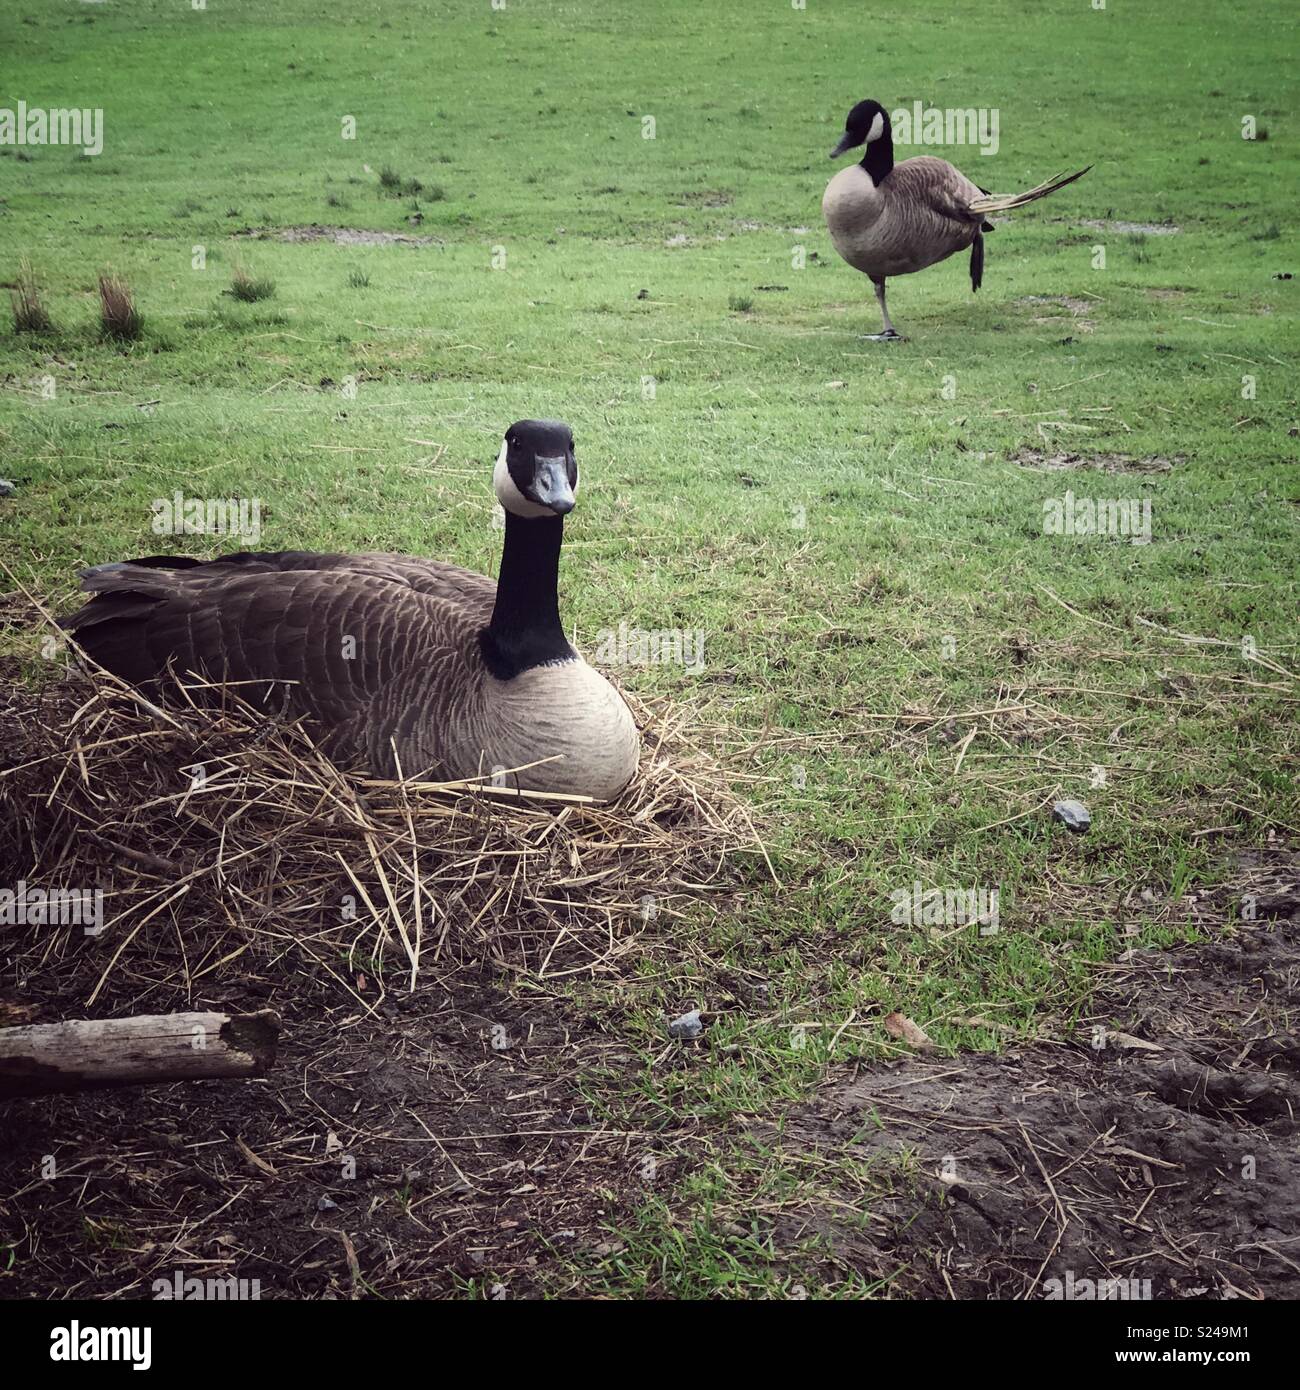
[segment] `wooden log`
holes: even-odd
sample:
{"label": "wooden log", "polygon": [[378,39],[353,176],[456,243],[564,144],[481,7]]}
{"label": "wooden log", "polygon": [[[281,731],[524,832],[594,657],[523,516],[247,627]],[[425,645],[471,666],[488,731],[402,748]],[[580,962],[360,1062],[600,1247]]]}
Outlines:
{"label": "wooden log", "polygon": [[114,1020],[83,1020],[0,1029],[0,1099],[80,1090],[186,1080],[261,1077],[273,1065],[282,1021],[273,1010],[244,1014],[196,1012],[140,1016]]}

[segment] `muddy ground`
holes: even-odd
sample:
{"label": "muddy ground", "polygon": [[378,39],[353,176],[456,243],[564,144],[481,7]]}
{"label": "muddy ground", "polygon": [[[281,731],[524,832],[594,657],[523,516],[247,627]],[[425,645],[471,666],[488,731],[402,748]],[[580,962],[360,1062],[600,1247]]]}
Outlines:
{"label": "muddy ground", "polygon": [[[632,1171],[628,1137],[596,1123],[573,1091],[572,1075],[616,1046],[604,1038],[571,1034],[550,1006],[532,1008],[460,973],[451,994],[433,985],[387,999],[369,1019],[331,1004],[323,993],[289,1004],[277,1067],[267,1079],[243,1083],[202,1083],[14,1102],[0,1108],[0,1239],[17,1243],[19,1257],[0,1282],[0,1296],[148,1298],[156,1280],[189,1277],[259,1281],[259,1297],[429,1297],[480,1287],[488,1296],[524,1296],[542,1291],[534,1272],[553,1248],[598,1242],[603,1200],[593,1193]],[[233,1009],[267,1005],[266,990],[252,987],[224,1000]]]}
{"label": "muddy ground", "polygon": [[1262,920],[1209,944],[1136,954],[1113,968],[1069,1044],[1011,1048],[1000,1056],[912,1059],[850,1076],[786,1119],[782,1143],[833,1158],[909,1157],[913,1184],[874,1207],[876,1219],[867,1242],[829,1225],[831,1244],[889,1255],[898,1264],[897,1286],[915,1295],[940,1298],[1294,1298],[1300,1295],[1300,1049],[1296,1033],[1300,991],[1300,898],[1293,878],[1257,904]]}
{"label": "muddy ground", "polygon": [[[1113,1297],[1287,1298],[1300,1294],[1300,1160],[1296,1140],[1300,1077],[1296,1014],[1300,984],[1300,911],[1293,855],[1269,850],[1252,864],[1258,918],[1203,944],[1140,954],[1106,968],[1084,1017],[1061,1029],[1062,1042],[1011,1046],[1001,1055],[923,1055],[897,1063],[834,1069],[814,1098],[785,1113],[736,1121],[734,1135],[628,1131],[606,1122],[585,1100],[576,1077],[599,1068],[612,1082],[639,1069],[611,1023],[584,1018],[560,998],[508,990],[488,973],[465,972],[386,999],[371,1015],[308,973],[249,977],[212,1003],[247,1009],[274,1002],[287,1016],[279,1064],[268,1079],[15,1101],[0,1109],[0,1241],[14,1256],[0,1261],[0,1297],[152,1297],[157,1279],[256,1279],[261,1298],[581,1295],[591,1289],[583,1273],[619,1255],[611,1236],[647,1199],[646,1153],[655,1152],[654,1191],[666,1198],[704,1149],[725,1163],[727,1139],[760,1138],[820,1167],[820,1195],[756,1215],[776,1261],[817,1239],[831,1271],[850,1269],[879,1282],[882,1297],[999,1298],[1088,1297],[1106,1279]],[[54,970],[40,1001],[22,990],[27,1017],[55,1017],[75,978]],[[709,1046],[667,1043],[660,1065],[680,1068]],[[882,1185],[866,1203],[859,1178],[865,1161]]]}

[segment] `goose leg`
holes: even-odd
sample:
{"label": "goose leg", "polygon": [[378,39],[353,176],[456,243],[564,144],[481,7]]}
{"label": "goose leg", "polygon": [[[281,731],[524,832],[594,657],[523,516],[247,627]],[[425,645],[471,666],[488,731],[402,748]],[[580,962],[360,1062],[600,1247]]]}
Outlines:
{"label": "goose leg", "polygon": [[882,331],[876,334],[863,335],[868,341],[902,341],[902,337],[895,328],[890,318],[886,303],[885,279],[873,280],[876,297],[881,311],[883,324]]}

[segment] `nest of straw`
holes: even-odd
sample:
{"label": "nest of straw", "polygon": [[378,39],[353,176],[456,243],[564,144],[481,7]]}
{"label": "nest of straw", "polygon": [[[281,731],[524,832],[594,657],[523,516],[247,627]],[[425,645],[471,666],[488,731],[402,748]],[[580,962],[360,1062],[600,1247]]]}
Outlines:
{"label": "nest of straw", "polygon": [[740,864],[763,865],[763,852],[753,825],[719,764],[689,736],[690,710],[631,703],[643,732],[642,766],[626,793],[613,805],[526,795],[482,784],[375,780],[333,765],[298,725],[269,719],[230,692],[219,708],[192,704],[159,708],[103,671],[75,668],[39,689],[10,684],[0,700],[0,884],[103,890],[103,928],[88,951],[82,925],[3,927],[0,935],[27,934],[14,949],[22,973],[45,980],[44,995],[75,993],[87,1009],[166,1009],[255,977],[292,993],[322,984],[374,1002],[374,989],[414,988],[423,971],[442,977],[470,963],[543,978],[620,973],[646,933],[657,935],[735,890]]}

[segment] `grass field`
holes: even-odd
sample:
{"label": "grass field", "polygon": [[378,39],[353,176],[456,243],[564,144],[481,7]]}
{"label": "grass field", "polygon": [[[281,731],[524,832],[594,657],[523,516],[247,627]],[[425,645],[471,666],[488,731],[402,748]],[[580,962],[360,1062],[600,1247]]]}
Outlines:
{"label": "grass field", "polygon": [[[0,547],[22,582],[63,609],[79,565],[172,547],[203,556],[240,545],[150,534],[150,500],[174,495],[260,498],[263,548],[414,550],[492,573],[500,550],[487,475],[504,425],[521,416],[562,416],[576,431],[584,494],[567,535],[561,604],[583,647],[617,626],[704,632],[705,671],[655,665],[616,672],[630,689],[688,700],[724,737],[783,887],[755,886],[742,915],[710,926],[692,961],[648,964],[641,987],[573,984],[573,1005],[609,1018],[646,1061],[638,1082],[594,1071],[576,1080],[599,1112],[629,1126],[690,1128],[695,1158],[639,1215],[610,1221],[614,1254],[580,1268],[556,1253],[553,1285],[625,1296],[781,1293],[795,1277],[757,1221],[736,1238],[727,1223],[823,1179],[746,1138],[848,1063],[901,1055],[880,1017],[895,1010],[917,1021],[942,1050],[987,1050],[1069,1029],[1103,964],[1133,944],[1163,945],[1195,934],[1188,896],[1228,880],[1238,850],[1297,834],[1297,596],[1295,98],[1288,18],[1277,6],[1186,0],[1174,25],[1158,6],[1065,4],[923,3],[867,16],[850,3],[557,3],[212,2],[207,9],[143,0],[7,9],[0,30],[11,71],[1,104],[103,107],[104,151],[0,149],[0,279],[30,258],[55,324],[47,334],[0,333],[0,473],[18,486],[0,505]],[[835,257],[819,202],[846,109],[867,94],[886,104],[998,108],[1000,150],[934,148],[984,186],[1007,193],[1092,162],[1085,180],[1003,221],[988,239],[984,289],[971,296],[964,257],[890,284],[890,307],[906,343],[862,342],[879,325],[869,283]],[[998,934],[893,924],[890,893],[913,885],[1001,889]],[[1151,542],[1043,534],[1044,501],[1075,497],[1151,501]],[[131,284],[146,325],[134,344],[100,340],[96,278],[108,269]],[[689,1066],[659,1068],[664,1014],[712,1008],[711,1050]],[[861,1294],[870,1284],[840,1261],[807,1257],[796,1277],[823,1294]],[[420,244],[282,240],[279,231],[316,225],[394,233]],[[718,981],[732,971],[767,982],[760,1015],[721,1007]],[[1044,810],[1058,796],[1087,802],[1094,828],[1073,839]],[[0,633],[4,653],[38,659],[26,624]],[[271,283],[247,303],[227,293],[236,274]]]}

